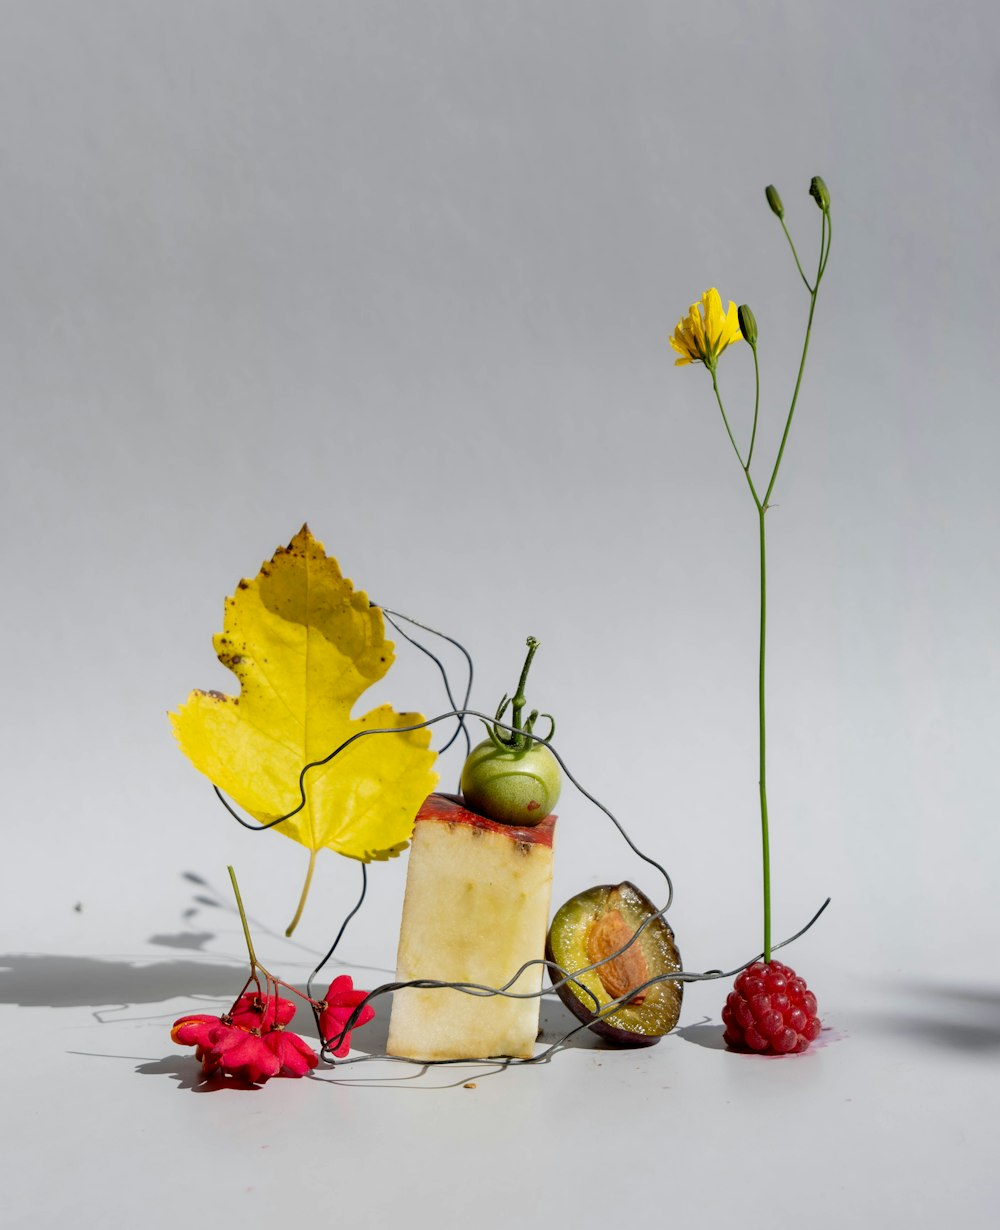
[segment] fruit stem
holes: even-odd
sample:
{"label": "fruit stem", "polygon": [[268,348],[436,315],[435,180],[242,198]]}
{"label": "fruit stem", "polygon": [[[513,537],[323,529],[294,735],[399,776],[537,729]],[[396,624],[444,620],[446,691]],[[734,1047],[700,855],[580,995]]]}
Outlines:
{"label": "fruit stem", "polygon": [[251,978],[258,964],[255,956],[248,924],[238,884],[233,866],[229,864],[228,871],[234,892],[250,960],[251,970]]}
{"label": "fruit stem", "polygon": [[526,704],[525,685],[532,660],[540,642],[534,636],[529,636],[526,642],[528,650],[516,691],[512,699],[512,717],[511,724],[514,728],[514,733],[511,737],[511,746],[513,750],[522,750],[530,741],[525,738],[522,732],[522,715]]}

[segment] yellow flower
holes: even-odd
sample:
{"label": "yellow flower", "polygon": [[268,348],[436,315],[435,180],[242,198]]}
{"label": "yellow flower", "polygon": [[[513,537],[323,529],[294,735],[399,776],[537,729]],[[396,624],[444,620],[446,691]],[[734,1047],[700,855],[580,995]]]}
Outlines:
{"label": "yellow flower", "polygon": [[676,366],[700,361],[714,371],[719,354],[729,345],[742,340],[736,304],[730,300],[727,311],[724,315],[718,289],[712,288],[702,296],[701,303],[692,304],[689,315],[679,321],[670,340],[670,345],[682,356],[675,361]]}

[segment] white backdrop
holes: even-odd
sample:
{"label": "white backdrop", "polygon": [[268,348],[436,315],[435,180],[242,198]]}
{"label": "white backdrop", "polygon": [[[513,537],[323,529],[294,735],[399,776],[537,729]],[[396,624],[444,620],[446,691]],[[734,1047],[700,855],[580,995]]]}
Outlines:
{"label": "white backdrop", "polygon": [[[71,1205],[45,1181],[42,1158],[79,1170],[85,1226],[126,1199],[77,1149],[98,1101],[112,1099],[111,1143],[133,1167],[125,1187],[151,1200],[148,1226],[241,1206],[249,1145],[244,1100],[175,1098],[187,1070],[165,1030],[194,993],[223,997],[241,945],[228,904],[205,904],[233,861],[273,962],[301,978],[356,894],[357,866],[326,855],[295,945],[278,940],[306,868],[294,843],[238,830],[173,744],[165,715],[196,686],[232,689],[210,646],[225,596],[306,521],[362,589],[464,640],[478,663],[474,703],[487,710],[515,683],[527,633],[541,638],[530,699],[556,715],[566,761],[676,878],[675,931],[691,968],[738,964],[760,946],[756,779],[756,522],[701,368],[674,369],[668,333],[704,288],[753,306],[760,326],[764,421],[757,454],[774,455],[808,302],[762,188],[776,183],[804,258],[813,263],[820,222],[807,185],[820,172],[833,194],[833,245],[800,406],[769,519],[769,766],[776,934],[796,930],[828,893],[834,905],[789,957],[814,984],[831,1031],[825,1049],[800,1064],[742,1063],[696,1041],[723,990],[694,987],[678,1034],[639,1059],[585,1049],[495,1080],[415,1099],[395,1093],[286,1083],[250,1098],[258,1132],[280,1120],[302,1193],[322,1198],[324,1136],[336,1137],[342,1217],[360,1226],[374,1191],[400,1216],[448,1180],[430,1159],[447,1146],[479,1185],[453,1207],[489,1226],[508,1218],[485,1142],[548,1132],[555,1175],[627,1154],[579,1125],[625,1113],[643,1178],[611,1181],[591,1198],[592,1217],[654,1198],[663,1147],[680,1162],[674,1211],[726,1212],[715,1174],[755,1175],[787,1113],[801,1123],[786,1201],[822,1197],[818,1224],[925,1225],[964,1201],[966,1224],[992,1224],[997,1194],[982,1164],[1000,1041],[996,974],[998,513],[991,287],[997,273],[998,18],[990,5],[910,2],[482,2],[6,2],[0,56],[0,369],[3,373],[5,851],[0,870],[0,1018],[13,1039],[36,1030],[49,1057],[15,1082],[24,1140],[11,1153],[16,1225],[48,1224]],[[562,804],[556,903],[593,883],[645,874],[597,813],[568,792]],[[342,950],[360,982],[392,967],[406,859],[372,869],[372,895]],[[445,706],[430,668],[405,652],[380,694],[426,713]],[[728,405],[745,433],[753,369],[741,346],[719,364]],[[276,1209],[290,1181],[273,1157],[251,1197],[256,1210]],[[182,1192],[181,1172],[218,1147],[214,1174]],[[562,1215],[555,1189],[518,1215],[530,1224]],[[398,1184],[376,1178],[392,1150]],[[345,1106],[358,1136],[337,1136]],[[49,1081],[67,1104],[52,1116]]]}

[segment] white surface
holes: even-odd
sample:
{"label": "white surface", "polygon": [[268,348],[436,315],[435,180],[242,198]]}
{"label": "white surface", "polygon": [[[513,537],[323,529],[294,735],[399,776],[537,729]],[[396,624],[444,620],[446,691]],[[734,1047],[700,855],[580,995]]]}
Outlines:
{"label": "white surface", "polygon": [[[904,2],[508,3],[39,0],[5,6],[0,54],[2,459],[5,846],[0,864],[0,1017],[5,1045],[3,1217],[12,1226],[214,1224],[237,1215],[261,1225],[314,1210],[344,1226],[386,1221],[589,1226],[633,1216],[764,1227],[774,1212],[747,1195],[779,1185],[786,1210],[816,1226],[994,1226],[1000,1194],[990,1171],[1000,1056],[1000,988],[996,974],[1000,552],[993,288],[998,260],[997,7]],[[834,195],[834,240],[805,386],[770,522],[770,769],[776,934],[793,932],[829,892],[831,911],[787,957],[815,986],[831,1035],[801,1062],[747,1060],[704,1046],[722,989],[692,989],[678,1034],[642,1056],[573,1049],[537,1071],[418,1074],[373,1064],[251,1093],[192,1094],[193,1063],[168,1042],[168,1024],[200,994],[220,1003],[239,986],[240,941],[229,906],[195,901],[234,861],[263,947],[280,972],[302,976],[357,893],[356,867],[324,857],[296,947],[278,940],[305,873],[294,843],[237,831],[172,744],[164,714],[194,687],[230,687],[209,646],[226,595],[305,520],[368,592],[463,639],[477,658],[476,704],[488,710],[514,681],[528,632],[543,641],[532,675],[532,701],[559,716],[559,747],[584,782],[675,875],[680,948],[692,969],[739,963],[758,947],[754,517],[701,370],[673,369],[667,334],[708,284],[755,308],[766,390],[760,456],[773,449],[801,333],[804,297],[761,189],[776,182],[804,253],[813,252],[819,218],[805,188],[819,171]],[[566,796],[553,898],[626,876],[656,890],[598,814]],[[343,944],[363,986],[391,965],[405,870],[404,862],[373,869],[371,898]],[[428,712],[441,702],[432,668],[402,653],[384,695]],[[738,430],[746,426],[748,356],[734,351],[719,369]]]}
{"label": "white surface", "polygon": [[[716,1226],[738,1217],[752,1227],[803,1217],[812,1225],[929,1226],[952,1223],[958,1208],[966,1225],[989,1226],[995,1215],[996,993],[991,986],[912,985],[891,974],[881,984],[822,963],[828,1027],[814,1051],[793,1061],[735,1056],[718,1048],[715,988],[691,990],[680,1031],[648,1051],[608,1052],[584,1039],[543,1067],[500,1070],[488,1064],[425,1069],[381,1061],[344,1067],[310,1081],[274,1081],[258,1092],[227,1090],[196,1097],[197,1064],[165,1038],[171,1020],[196,1002],[180,988],[237,989],[243,974],[219,972],[220,961],[198,953],[168,963],[148,949],[87,965],[67,958],[44,971],[43,958],[15,958],[12,981],[32,1007],[4,1008],[4,1023],[37,1062],[12,1064],[5,1079],[7,1107],[18,1107],[17,1130],[9,1135],[4,1157],[15,1194],[11,1227],[55,1224],[65,1216],[89,1226],[137,1216],[150,1228],[242,1217],[262,1226],[287,1207],[318,1209],[348,1226],[411,1218],[429,1224],[435,1207],[448,1224],[510,1225],[511,1201],[528,1200],[521,1224],[542,1226],[573,1217],[589,1227],[623,1219],[631,1201],[647,1207],[666,1200],[678,1215]],[[556,1001],[546,1001],[542,1019],[549,1039],[568,1019]],[[383,1045],[385,1014],[356,1036]],[[129,999],[128,1007],[90,1008],[103,1000]],[[54,1008],[44,1005],[72,999],[87,1004]]]}

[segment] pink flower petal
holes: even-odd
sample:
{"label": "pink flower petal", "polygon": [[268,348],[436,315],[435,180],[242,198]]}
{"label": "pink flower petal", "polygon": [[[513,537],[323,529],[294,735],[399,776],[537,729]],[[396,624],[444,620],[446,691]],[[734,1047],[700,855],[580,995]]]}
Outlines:
{"label": "pink flower petal", "polygon": [[282,1072],[290,1076],[301,1077],[318,1065],[318,1057],[315,1051],[299,1036],[283,1029],[276,1029],[267,1034],[263,1039],[266,1045],[274,1054],[280,1063]]}
{"label": "pink flower petal", "polygon": [[287,1024],[295,1017],[296,1006],[293,1001],[276,996],[262,996],[254,991],[242,994],[234,1006],[231,1014],[233,1023],[246,1029],[258,1029],[263,1032],[274,1027],[275,1023],[282,1026]]}
{"label": "pink flower petal", "polygon": [[237,1075],[243,1075],[252,1082],[261,1082],[279,1073],[281,1065],[276,1056],[262,1037],[235,1026],[223,1026],[213,1032],[212,1052],[222,1068]]}
{"label": "pink flower petal", "polygon": [[178,1019],[174,1024],[171,1030],[171,1037],[173,1041],[184,1045],[193,1045],[201,1048],[211,1046],[211,1034],[213,1030],[222,1025],[221,1019],[217,1016],[205,1014],[192,1014]]}
{"label": "pink flower petal", "polygon": [[[348,1054],[351,1042],[351,1031],[340,1037],[353,1012],[367,996],[367,992],[353,987],[351,976],[341,975],[332,982],[326,995],[326,1007],[320,1011],[320,1030],[324,1042],[331,1043],[340,1038],[332,1052],[335,1058],[343,1058]],[[352,1024],[352,1031],[374,1018],[376,1010],[368,1003],[361,1010],[356,1021]]]}

